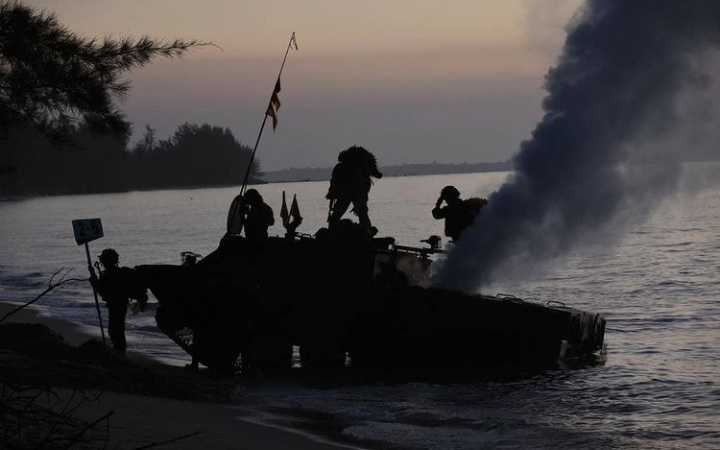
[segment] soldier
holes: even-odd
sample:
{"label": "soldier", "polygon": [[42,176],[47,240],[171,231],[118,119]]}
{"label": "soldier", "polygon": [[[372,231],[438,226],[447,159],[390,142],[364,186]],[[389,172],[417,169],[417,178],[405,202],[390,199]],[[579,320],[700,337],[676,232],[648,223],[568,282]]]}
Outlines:
{"label": "soldier", "polygon": [[371,177],[382,178],[382,173],[379,172],[374,155],[364,148],[357,146],[353,146],[339,153],[338,163],[333,170],[329,190],[326,196],[330,201],[330,208],[328,220],[329,226],[332,230],[338,223],[352,202],[353,211],[358,217],[360,224],[365,231],[370,233],[371,229],[367,206],[369,190],[372,184]]}
{"label": "soldier", "polygon": [[[472,198],[463,201],[460,197],[460,192],[453,186],[444,186],[434,208],[433,207],[432,214],[435,219],[445,219],[445,235],[457,241],[465,229],[473,223],[475,217],[479,212],[487,203],[487,199]],[[446,206],[440,207],[444,201]]]}
{"label": "soldier", "polygon": [[256,189],[248,189],[242,198],[239,194],[233,201],[228,216],[228,234],[239,234],[244,227],[245,232],[245,236],[249,241],[256,242],[262,242],[268,238],[268,228],[274,224],[274,216],[272,208],[264,202],[262,197]]}
{"label": "soldier", "polygon": [[119,255],[114,249],[108,248],[101,252],[99,259],[105,270],[101,271],[99,280],[92,269],[90,281],[106,303],[109,313],[109,334],[114,350],[121,354],[125,354],[127,345],[125,335],[125,321],[128,305],[131,298],[137,300],[139,306],[142,311],[147,301],[146,289],[140,283],[134,270],[127,267],[119,267]]}

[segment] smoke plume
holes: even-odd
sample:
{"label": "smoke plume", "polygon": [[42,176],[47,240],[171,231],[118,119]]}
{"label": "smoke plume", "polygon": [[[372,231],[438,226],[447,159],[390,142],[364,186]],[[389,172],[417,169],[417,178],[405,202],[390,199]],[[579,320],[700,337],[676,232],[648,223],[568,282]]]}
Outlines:
{"label": "smoke plume", "polygon": [[515,171],[508,181],[489,197],[489,204],[452,250],[436,277],[435,284],[446,288],[473,290],[487,284],[508,267],[537,268],[599,232],[622,229],[646,215],[661,198],[676,187],[681,160],[691,159],[702,151],[707,157],[710,136],[716,136],[712,101],[706,93],[714,87],[710,64],[718,60],[717,49],[720,45],[720,2],[712,0],[588,0],[569,24],[565,44],[556,66],[548,71],[545,87],[548,93],[543,103],[544,115],[528,140],[522,143],[515,160]]}

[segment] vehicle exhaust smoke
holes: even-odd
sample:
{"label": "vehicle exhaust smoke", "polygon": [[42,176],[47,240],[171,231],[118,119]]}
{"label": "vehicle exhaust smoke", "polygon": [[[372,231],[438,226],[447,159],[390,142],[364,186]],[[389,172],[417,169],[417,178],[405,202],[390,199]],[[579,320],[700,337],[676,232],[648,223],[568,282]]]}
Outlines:
{"label": "vehicle exhaust smoke", "polygon": [[599,233],[616,232],[638,222],[648,214],[661,198],[675,189],[682,161],[716,155],[717,135],[712,95],[720,45],[720,3],[712,0],[588,0],[571,21],[562,52],[555,67],[548,71],[545,87],[548,93],[543,103],[544,116],[514,158],[515,172],[489,199],[489,204],[463,234],[436,275],[433,283],[439,287],[473,291],[497,279],[506,270],[520,271],[540,270],[556,257]]}

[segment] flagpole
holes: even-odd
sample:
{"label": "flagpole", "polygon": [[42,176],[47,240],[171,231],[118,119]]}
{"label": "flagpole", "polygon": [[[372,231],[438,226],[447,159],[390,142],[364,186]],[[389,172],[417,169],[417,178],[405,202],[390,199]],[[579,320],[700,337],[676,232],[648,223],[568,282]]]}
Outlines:
{"label": "flagpole", "polygon": [[275,92],[275,87],[280,79],[285,66],[288,54],[292,44],[295,39],[295,33],[293,32],[288,43],[280,69],[269,100],[268,105],[264,112],[263,118],[248,165],[246,171],[240,193],[240,195],[243,195],[246,189],[252,165],[266,124],[268,115],[267,112],[269,107],[271,107],[272,99]]}

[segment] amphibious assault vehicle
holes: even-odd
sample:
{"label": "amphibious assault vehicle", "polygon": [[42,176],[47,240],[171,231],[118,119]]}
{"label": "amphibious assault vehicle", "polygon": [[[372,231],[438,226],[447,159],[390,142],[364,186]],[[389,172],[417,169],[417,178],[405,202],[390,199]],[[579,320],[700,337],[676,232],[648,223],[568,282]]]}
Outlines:
{"label": "amphibious assault vehicle", "polygon": [[137,266],[138,271],[159,302],[156,318],[159,328],[200,363],[219,371],[254,368],[280,370],[291,368],[293,347],[298,347],[302,368],[427,369],[469,370],[504,364],[545,365],[564,359],[591,355],[602,351],[606,320],[600,315],[558,305],[543,305],[505,296],[475,295],[429,287],[428,277],[433,249],[397,246],[392,238],[371,239],[352,225],[340,230],[311,236],[273,237],[262,243],[253,243],[240,236],[225,236],[217,250],[194,264]]}

